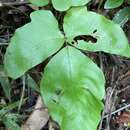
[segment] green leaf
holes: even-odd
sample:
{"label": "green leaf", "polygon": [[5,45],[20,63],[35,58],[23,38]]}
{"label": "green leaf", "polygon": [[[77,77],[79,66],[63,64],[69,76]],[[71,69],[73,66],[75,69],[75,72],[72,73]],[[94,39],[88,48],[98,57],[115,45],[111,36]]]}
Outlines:
{"label": "green leaf", "polygon": [[77,44],[75,46],[81,49],[94,52],[99,51],[103,51],[108,53],[120,55],[128,57],[130,57],[130,47],[128,43],[128,41],[123,31],[119,25],[109,20],[103,16],[93,12],[89,11],[86,10],[86,7],[76,7],[78,8],[73,8],[66,13],[64,20],[64,31],[67,38],[67,41],[70,43],[78,36],[86,35],[91,36],[97,40],[96,43],[94,43],[90,41],[81,40],[77,40]]}
{"label": "green leaf", "polygon": [[6,74],[5,73],[4,68],[1,64],[0,66],[0,85],[2,88],[6,97],[10,102],[11,100],[11,86],[8,78]]}
{"label": "green leaf", "polygon": [[11,42],[8,47],[6,52],[4,61],[5,67],[6,70],[9,76],[15,79],[23,75],[26,71],[42,62],[47,58],[56,52],[60,49],[64,42],[64,37],[60,31],[58,27],[58,24],[55,18],[51,12],[50,11],[40,10],[32,13],[31,16],[32,21],[24,26],[16,30],[15,34],[14,35],[11,40]]}
{"label": "green leaf", "polygon": [[45,68],[44,71],[43,78],[41,82],[41,93],[46,105],[48,106],[49,110],[50,113],[54,120],[58,122],[61,128],[61,130],[96,130],[98,123],[99,125],[100,118],[100,114],[103,107],[101,100],[103,99],[105,93],[104,89],[104,85],[105,81],[104,76],[101,70],[87,57],[78,50],[72,47],[67,47],[63,48],[59,53],[54,56]]}
{"label": "green leaf", "polygon": [[113,20],[115,23],[119,24],[121,24],[119,25],[123,27],[126,22],[130,19],[130,7],[126,7],[122,9],[117,12],[114,17]]}
{"label": "green leaf", "polygon": [[106,9],[111,9],[116,8],[122,5],[124,1],[125,0],[107,0],[104,7]]}
{"label": "green leaf", "polygon": [[[0,121],[4,123],[7,129],[8,128],[10,130],[21,130],[21,129],[17,122],[18,122],[18,120],[21,116],[19,114],[11,113],[9,112],[11,111],[17,107],[18,107],[20,101],[18,101],[8,104],[6,104],[6,106],[1,108],[0,111]],[[25,103],[27,99],[25,99],[24,98],[23,103]]]}
{"label": "green leaf", "polygon": [[[77,0],[79,1],[75,0],[51,0],[53,5],[55,9],[60,11],[64,11],[68,9],[72,6],[81,6],[86,4],[90,1],[92,0]],[[37,6],[41,7],[47,5],[49,2],[49,0],[29,0],[31,3]]]}
{"label": "green leaf", "polygon": [[6,97],[6,99],[7,97],[10,102],[11,100],[11,86],[7,77],[0,77],[0,84],[3,90]]}
{"label": "green leaf", "polygon": [[[20,101],[15,101],[15,102],[4,105],[2,105],[2,109],[0,109],[0,119],[9,112],[13,110],[14,109],[19,106]],[[27,99],[26,97],[23,101],[23,104],[25,104],[27,100]],[[0,108],[1,108],[1,107],[0,106]]]}
{"label": "green leaf", "polygon": [[52,1],[54,8],[60,11],[64,11],[68,9],[72,6],[81,6],[86,4],[91,0],[52,0]]}
{"label": "green leaf", "polygon": [[37,84],[34,80],[30,75],[27,75],[27,86],[33,90],[34,90],[38,92],[39,92],[39,88]]}
{"label": "green leaf", "polygon": [[20,126],[17,124],[19,114],[18,116],[18,114],[8,113],[4,115],[2,119],[2,120],[6,127],[7,128],[11,130],[21,130]]}
{"label": "green leaf", "polygon": [[29,0],[32,4],[40,7],[47,5],[49,2],[49,0]]}

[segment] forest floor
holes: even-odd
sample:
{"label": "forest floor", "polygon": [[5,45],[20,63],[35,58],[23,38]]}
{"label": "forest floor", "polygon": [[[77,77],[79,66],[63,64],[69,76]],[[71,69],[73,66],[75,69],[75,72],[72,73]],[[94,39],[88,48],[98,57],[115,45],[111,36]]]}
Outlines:
{"label": "forest floor", "polygon": [[[37,108],[36,103],[37,103],[39,107],[39,100],[37,100],[39,96],[39,82],[41,78],[42,69],[40,65],[29,71],[26,75],[26,77],[22,77],[16,80],[13,80],[6,75],[3,68],[3,61],[5,52],[10,40],[14,33],[16,29],[24,25],[30,21],[30,14],[33,10],[37,10],[37,7],[33,6],[26,1],[4,0],[0,0],[0,81],[1,85],[0,98],[0,118],[3,116],[1,111],[5,107],[10,109],[3,114],[11,113],[15,113],[17,120],[13,122],[17,125],[21,126],[22,123],[23,127],[27,122],[27,121],[32,115]],[[101,53],[94,53],[90,55],[97,63],[102,69],[105,75],[106,79],[106,96],[104,97],[104,101],[105,107],[102,113],[102,119],[99,126],[98,130],[126,130],[130,129],[130,59],[123,57],[108,54],[100,52]],[[99,0],[94,0],[89,4],[88,9],[99,13],[105,15],[107,18],[112,19],[115,13],[119,10],[125,7],[130,5],[124,2],[124,4],[118,8],[110,10],[104,10],[103,3],[99,9]],[[43,109],[42,112],[44,120],[40,126],[42,130],[47,130],[58,129],[57,124],[52,121],[48,114],[46,109]],[[130,20],[122,27],[130,43]],[[0,119],[0,130],[9,130],[5,126]],[[52,12],[54,13],[57,18],[62,17],[57,12],[57,11],[52,8]],[[36,115],[32,118],[38,118]],[[50,7],[45,7],[48,8]],[[31,33],[30,36],[31,38]]]}

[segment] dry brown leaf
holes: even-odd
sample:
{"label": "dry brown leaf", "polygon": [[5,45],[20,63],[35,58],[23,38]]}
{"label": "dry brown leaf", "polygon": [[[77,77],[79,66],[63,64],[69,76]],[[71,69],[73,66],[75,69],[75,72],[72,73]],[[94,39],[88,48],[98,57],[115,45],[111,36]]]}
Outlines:
{"label": "dry brown leaf", "polygon": [[130,123],[130,112],[123,112],[121,115],[116,118],[116,123],[121,124],[126,124]]}
{"label": "dry brown leaf", "polygon": [[25,123],[22,125],[22,130],[41,130],[45,125],[49,119],[49,116],[48,111],[43,104],[41,97],[39,96],[36,104],[35,107],[34,111],[32,113]]}
{"label": "dry brown leaf", "polygon": [[38,10],[40,8],[34,5],[30,4],[29,3],[29,7],[30,7],[34,10]]}

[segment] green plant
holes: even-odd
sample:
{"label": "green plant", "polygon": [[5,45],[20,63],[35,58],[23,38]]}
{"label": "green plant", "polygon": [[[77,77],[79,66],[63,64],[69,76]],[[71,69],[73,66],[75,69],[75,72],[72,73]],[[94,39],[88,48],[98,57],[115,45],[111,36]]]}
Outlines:
{"label": "green plant", "polygon": [[[102,100],[105,94],[105,79],[102,71],[88,56],[84,55],[83,51],[90,51],[94,52],[99,51],[130,57],[130,47],[127,39],[123,31],[118,24],[116,24],[102,16],[94,12],[88,11],[85,6],[80,6],[76,7],[73,7],[67,11],[66,15],[64,16],[63,29],[64,32],[61,32],[58,27],[58,23],[51,11],[46,10],[42,10],[34,11],[31,15],[31,22],[16,30],[7,49],[4,62],[6,71],[9,76],[15,79],[23,75],[27,71],[33,67],[41,63],[49,57],[52,56],[51,59],[44,69],[43,76],[41,81],[40,88],[41,94],[44,99],[45,103],[48,107],[50,113],[53,119],[58,122],[62,130],[96,130],[98,124],[100,120],[100,114],[103,108]],[[70,0],[72,4],[67,4],[67,0],[63,1],[62,5],[60,4],[60,0],[52,0],[53,4],[59,2],[59,10],[65,10],[74,5],[72,0]],[[85,40],[81,37],[79,40],[79,36],[87,36],[85,35],[93,37],[95,39],[94,43],[88,39]],[[82,5],[82,1],[85,4],[89,1],[87,0],[82,0],[76,5]],[[67,8],[62,9],[63,6]]]}
{"label": "green plant", "polygon": [[119,24],[121,24],[119,25],[123,27],[126,22],[127,24],[127,22],[130,18],[130,7],[126,7],[122,9],[117,12],[114,17],[113,20],[115,23]]}
{"label": "green plant", "polygon": [[49,2],[49,0],[43,0],[45,1],[41,0],[29,0],[31,3],[37,6],[41,7],[47,5]]}
{"label": "green plant", "polygon": [[42,6],[49,5],[47,4],[51,1],[55,9],[60,11],[64,11],[68,9],[72,6],[81,6],[86,4],[90,1],[92,0],[77,0],[79,1],[73,0],[61,0],[63,1],[59,0],[43,0],[45,1],[41,0],[29,0],[31,3],[37,6]]}
{"label": "green plant", "polygon": [[6,74],[5,75],[4,66],[2,65],[0,65],[0,75],[1,73],[0,78],[0,88],[1,86],[7,99],[11,102],[11,86],[8,78]]}
{"label": "green plant", "polygon": [[[0,124],[2,122],[6,127],[7,128],[11,130],[21,130],[21,129],[17,122],[18,122],[18,120],[21,116],[17,113],[12,113],[12,110],[18,107],[19,103],[19,101],[16,102],[4,105],[0,105]],[[24,99],[24,104],[26,100],[27,99]]]}
{"label": "green plant", "polygon": [[[116,8],[122,5],[124,1],[125,0],[106,0],[104,8],[107,9],[111,9]],[[126,1],[130,2],[129,0]]]}

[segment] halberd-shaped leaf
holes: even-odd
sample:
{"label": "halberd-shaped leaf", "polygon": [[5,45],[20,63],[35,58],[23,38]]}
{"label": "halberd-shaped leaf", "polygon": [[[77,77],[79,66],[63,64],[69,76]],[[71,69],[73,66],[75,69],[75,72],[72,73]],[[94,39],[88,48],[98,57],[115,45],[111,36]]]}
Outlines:
{"label": "halberd-shaped leaf", "polygon": [[47,105],[52,116],[54,120],[58,122],[61,128],[61,130],[96,130],[98,124],[100,120],[100,113],[103,107],[101,100],[103,99],[104,95],[104,85],[105,81],[104,76],[101,70],[87,57],[78,50],[72,47],[67,47],[63,48],[59,53],[54,56],[45,68],[42,81],[41,82],[41,93],[46,105]]}
{"label": "halberd-shaped leaf", "polygon": [[12,37],[11,42],[8,48],[7,49],[4,62],[6,70],[9,76],[10,76],[13,78],[17,78],[24,74],[27,70],[42,62],[43,61],[54,53],[60,49],[63,44],[64,40],[64,37],[61,33],[58,28],[58,24],[55,18],[50,11],[46,11],[40,10],[42,11],[36,11],[31,14],[31,17],[32,21],[24,26],[16,30],[15,35]]}
{"label": "halberd-shaped leaf", "polygon": [[104,7],[106,9],[111,9],[116,8],[123,4],[124,0],[107,0]]}
{"label": "halberd-shaped leaf", "polygon": [[72,6],[81,6],[86,4],[91,0],[52,0],[52,1],[54,8],[60,11],[64,11],[68,9]]}
{"label": "halberd-shaped leaf", "polygon": [[40,7],[47,5],[49,2],[49,0],[29,0],[32,4]]}
{"label": "halberd-shaped leaf", "polygon": [[123,56],[130,57],[130,47],[128,43],[128,41],[123,31],[119,25],[107,19],[103,16],[93,12],[89,11],[87,11],[85,7],[75,7],[77,8],[73,8],[68,11],[64,19],[64,31],[68,41],[70,43],[78,36],[86,35],[91,36],[97,40],[95,44],[90,41],[79,40],[75,41],[77,42],[76,48],[77,47],[84,50],[91,51],[95,51],[93,52],[99,51],[103,51],[108,53],[121,55]]}

